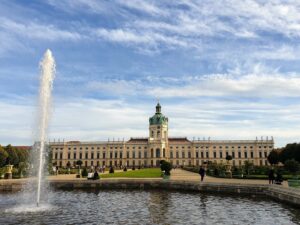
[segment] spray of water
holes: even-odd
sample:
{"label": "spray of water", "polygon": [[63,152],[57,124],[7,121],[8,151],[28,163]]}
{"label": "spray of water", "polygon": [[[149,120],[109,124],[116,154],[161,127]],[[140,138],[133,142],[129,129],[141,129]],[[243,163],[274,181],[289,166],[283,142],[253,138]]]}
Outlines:
{"label": "spray of water", "polygon": [[51,93],[53,85],[53,81],[55,77],[55,61],[51,51],[48,48],[45,53],[43,58],[40,63],[40,79],[39,102],[39,106],[38,131],[37,138],[39,145],[38,158],[38,173],[37,196],[37,207],[40,203],[41,187],[42,183],[41,181],[43,176],[43,171],[45,160],[45,145],[47,138],[47,134],[48,122],[50,113]]}

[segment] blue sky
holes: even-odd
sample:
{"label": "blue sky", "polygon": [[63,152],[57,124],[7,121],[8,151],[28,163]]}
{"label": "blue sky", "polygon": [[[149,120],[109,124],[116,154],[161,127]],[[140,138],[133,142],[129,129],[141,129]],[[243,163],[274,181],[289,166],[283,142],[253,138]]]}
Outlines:
{"label": "blue sky", "polygon": [[169,117],[169,135],[218,139],[253,139],[263,136],[274,137],[276,146],[283,146],[287,143],[298,141],[300,134],[300,62],[300,2],[291,0],[287,1],[272,0],[267,2],[258,0],[195,1],[191,0],[168,1],[124,0],[110,1],[70,0],[21,1],[1,0],[0,6],[0,144],[31,144],[34,139],[33,135],[37,98],[39,75],[39,63],[46,48],[51,49],[56,60],[57,71],[54,89],[52,117],[49,130],[49,138],[72,140],[102,140],[135,137],[148,135],[148,117],[152,115],[158,97],[163,107],[162,111]]}

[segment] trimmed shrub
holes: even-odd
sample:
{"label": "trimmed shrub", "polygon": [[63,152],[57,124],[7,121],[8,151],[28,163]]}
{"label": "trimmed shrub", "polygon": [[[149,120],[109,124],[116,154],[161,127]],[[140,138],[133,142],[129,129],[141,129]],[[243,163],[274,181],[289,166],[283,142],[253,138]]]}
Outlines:
{"label": "trimmed shrub", "polygon": [[87,177],[88,176],[88,172],[86,168],[85,167],[82,171],[82,175],[81,173],[82,177]]}

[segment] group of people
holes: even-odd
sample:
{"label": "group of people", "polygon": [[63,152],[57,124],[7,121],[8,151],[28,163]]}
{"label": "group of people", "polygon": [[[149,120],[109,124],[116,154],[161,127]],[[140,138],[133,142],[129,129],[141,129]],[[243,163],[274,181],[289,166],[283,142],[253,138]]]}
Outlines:
{"label": "group of people", "polygon": [[269,184],[281,184],[283,182],[283,178],[281,174],[278,172],[277,172],[275,177],[275,173],[274,169],[270,169],[268,174]]}

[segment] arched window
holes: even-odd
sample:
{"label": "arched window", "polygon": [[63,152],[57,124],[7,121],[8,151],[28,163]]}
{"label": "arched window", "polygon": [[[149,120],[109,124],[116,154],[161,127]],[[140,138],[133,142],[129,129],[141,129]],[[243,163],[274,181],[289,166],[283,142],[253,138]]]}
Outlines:
{"label": "arched window", "polygon": [[156,149],[156,158],[160,158],[160,149],[158,149],[160,148]]}

